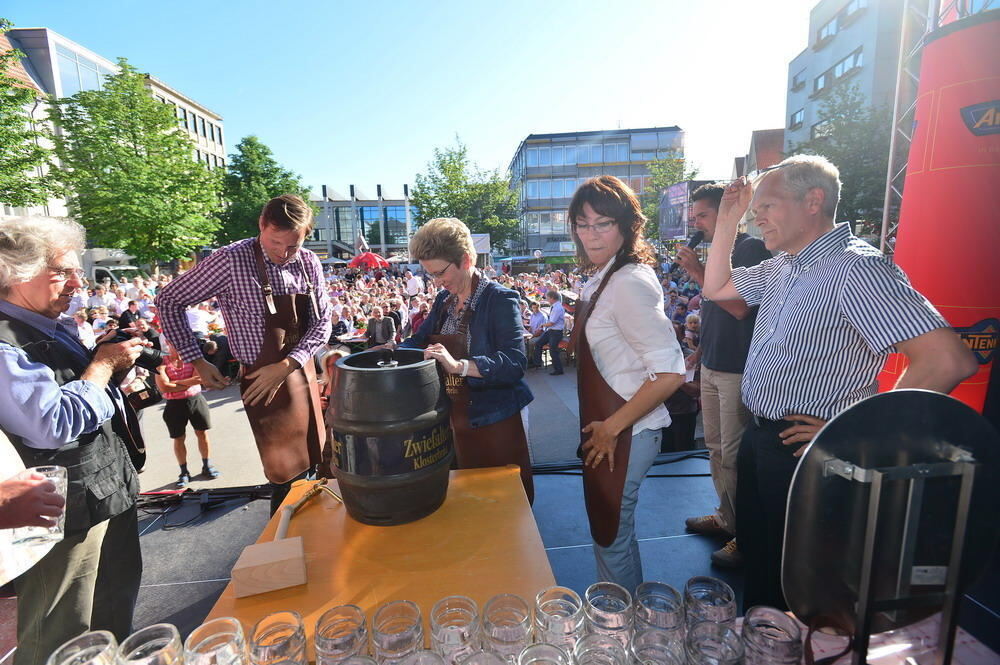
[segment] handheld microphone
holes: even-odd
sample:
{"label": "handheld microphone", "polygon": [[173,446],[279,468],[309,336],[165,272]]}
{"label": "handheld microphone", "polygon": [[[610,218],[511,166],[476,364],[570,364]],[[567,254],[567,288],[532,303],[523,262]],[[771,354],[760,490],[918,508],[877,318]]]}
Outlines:
{"label": "handheld microphone", "polygon": [[[699,230],[691,236],[687,244],[688,249],[693,249],[699,245],[703,241],[704,237],[704,232]],[[678,264],[675,260],[670,267],[669,272],[673,272],[678,266]]]}

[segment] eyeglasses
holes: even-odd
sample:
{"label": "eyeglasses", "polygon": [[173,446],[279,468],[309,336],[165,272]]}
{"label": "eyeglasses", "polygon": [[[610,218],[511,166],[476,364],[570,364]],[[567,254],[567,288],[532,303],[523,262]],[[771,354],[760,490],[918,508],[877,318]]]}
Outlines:
{"label": "eyeglasses", "polygon": [[450,262],[444,269],[438,272],[434,272],[428,271],[428,275],[433,279],[441,279],[454,264]]}
{"label": "eyeglasses", "polygon": [[578,235],[584,232],[592,231],[597,234],[602,235],[609,232],[616,224],[613,220],[606,222],[600,222],[592,224],[581,224],[573,223],[573,228]]}
{"label": "eyeglasses", "polygon": [[85,271],[80,268],[65,268],[48,266],[48,270],[50,270],[55,278],[61,281],[68,281],[71,277],[75,277],[76,279],[81,280],[85,277]]}

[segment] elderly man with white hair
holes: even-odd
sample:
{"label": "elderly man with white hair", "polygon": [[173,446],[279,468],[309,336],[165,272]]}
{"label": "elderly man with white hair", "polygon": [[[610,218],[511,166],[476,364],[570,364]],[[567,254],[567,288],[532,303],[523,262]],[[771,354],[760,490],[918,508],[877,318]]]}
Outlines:
{"label": "elderly man with white hair", "polygon": [[[854,236],[847,223],[834,224],[841,188],[838,169],[822,156],[798,155],[789,157],[765,175],[756,187],[742,179],[731,184],[723,195],[705,272],[704,295],[714,301],[744,301],[748,306],[760,305],[741,386],[744,403],[753,417],[742,438],[737,461],[736,536],[745,560],[744,608],[759,605],[787,608],[779,583],[787,494],[799,457],[824,423],[856,402],[877,393],[877,376],[890,352],[900,352],[909,363],[895,388],[921,388],[946,393],[977,370],[975,358],[929,301],[911,287],[904,273],[872,246]],[[778,255],[751,267],[731,267],[731,256],[738,225],[748,208],[768,250]]]}
{"label": "elderly man with white hair", "polygon": [[137,472],[146,457],[135,414],[116,386],[121,375],[130,370],[146,342],[141,339],[99,345],[93,354],[81,344],[72,318],[62,318],[83,278],[79,257],[84,248],[84,230],[72,221],[43,218],[21,218],[0,222],[0,431],[10,439],[25,466],[57,465],[67,468],[68,484],[64,538],[45,557],[14,581],[18,597],[18,649],[14,657],[14,665],[41,665],[61,643],[89,629],[107,629],[123,640],[129,633],[142,570],[135,502],[138,490]]}

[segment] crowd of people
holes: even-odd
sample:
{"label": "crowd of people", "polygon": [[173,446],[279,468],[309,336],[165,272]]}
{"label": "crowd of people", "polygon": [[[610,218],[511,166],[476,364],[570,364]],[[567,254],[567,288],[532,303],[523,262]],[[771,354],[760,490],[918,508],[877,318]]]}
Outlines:
{"label": "crowd of people", "polygon": [[[644,579],[633,520],[641,484],[659,451],[689,448],[700,408],[719,505],[714,512],[686,520],[689,530],[725,539],[712,562],[745,567],[744,606],[786,607],[780,583],[785,504],[797,459],[827,420],[877,391],[876,376],[891,350],[903,354],[909,365],[896,385],[946,392],[976,371],[976,360],[934,307],[910,285],[901,270],[835,220],[840,184],[837,168],[823,157],[794,155],[757,180],[707,185],[693,193],[692,220],[712,243],[705,260],[685,246],[677,253],[678,270],[663,270],[643,236],[646,221],[634,191],[612,175],[590,178],[577,189],[567,210],[579,261],[577,270],[519,274],[479,267],[469,228],[457,219],[432,219],[418,229],[409,247],[421,271],[326,269],[302,244],[312,228],[312,211],[293,194],[272,199],[261,211],[260,234],[218,249],[182,276],[135,280],[126,290],[86,285],[78,259],[85,242],[81,228],[68,220],[26,219],[0,225],[0,382],[10,393],[0,404],[0,426],[26,467],[52,463],[69,468],[65,538],[14,582],[19,596],[17,665],[37,665],[67,636],[97,627],[128,635],[142,571],[135,503],[146,448],[134,413],[122,390],[141,352],[167,338],[168,360],[155,377],[171,401],[168,425],[184,480],[187,470],[184,429],[194,427],[207,476],[219,473],[208,463],[208,419],[200,389],[222,389],[239,366],[240,392],[276,508],[296,478],[311,478],[323,464],[324,429],[314,358],[324,347],[414,347],[439,365],[452,401],[450,420],[458,469],[517,464],[528,500],[534,497],[526,409],[534,397],[524,375],[549,355],[553,375],[563,373],[562,354],[576,363],[584,492],[598,577],[633,589]],[[0,526],[25,525],[63,510],[36,477],[0,481]],[[762,238],[737,232],[749,213]],[[128,329],[131,336],[110,337],[108,328]]]}

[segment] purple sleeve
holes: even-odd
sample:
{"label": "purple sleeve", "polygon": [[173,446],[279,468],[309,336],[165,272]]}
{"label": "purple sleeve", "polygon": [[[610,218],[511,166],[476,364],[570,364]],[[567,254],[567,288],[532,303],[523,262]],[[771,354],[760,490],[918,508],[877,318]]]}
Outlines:
{"label": "purple sleeve", "polygon": [[321,264],[315,254],[310,251],[303,251],[303,267],[307,272],[309,279],[314,286],[318,311],[309,328],[288,357],[296,360],[303,368],[312,357],[329,339],[332,327],[331,318],[332,306],[326,286]]}
{"label": "purple sleeve", "polygon": [[203,357],[202,353],[187,319],[186,308],[206,300],[225,294],[233,272],[233,263],[231,253],[226,247],[216,251],[198,263],[195,268],[174,279],[162,288],[156,299],[164,335],[177,350],[184,361],[189,363]]}

